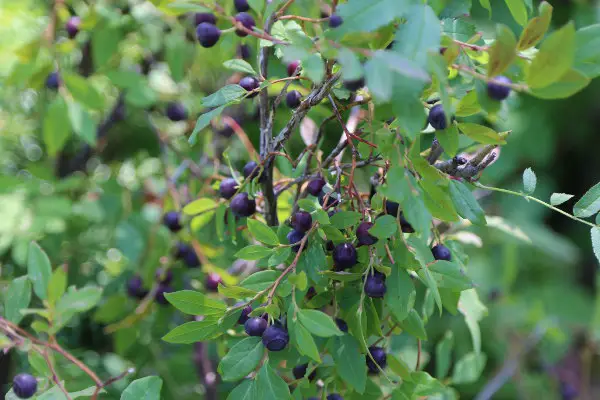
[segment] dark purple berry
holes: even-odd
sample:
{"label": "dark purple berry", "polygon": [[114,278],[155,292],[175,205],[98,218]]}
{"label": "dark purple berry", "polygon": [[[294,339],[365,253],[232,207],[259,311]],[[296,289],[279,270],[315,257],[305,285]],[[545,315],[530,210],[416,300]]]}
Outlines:
{"label": "dark purple berry", "polygon": [[324,209],[335,207],[339,204],[339,199],[332,193],[324,194],[326,193],[321,192],[318,197],[319,203],[323,208]]}
{"label": "dark purple berry", "polygon": [[239,12],[242,12],[249,11],[250,7],[248,3],[248,0],[234,0],[234,5],[235,9]]}
{"label": "dark purple berry", "polygon": [[335,245],[334,245],[333,241],[329,240],[326,243],[326,250],[330,252],[334,250],[335,249]]}
{"label": "dark purple berry", "polygon": [[13,380],[13,392],[18,398],[25,399],[33,397],[37,391],[37,381],[35,377],[29,374],[23,373],[15,376]]}
{"label": "dark purple berry", "polygon": [[319,196],[322,190],[326,183],[325,179],[321,177],[318,177],[318,178],[311,180],[308,184],[306,189],[308,193],[314,196]]}
{"label": "dark purple berry", "polygon": [[279,323],[275,323],[267,327],[262,336],[262,340],[263,344],[268,350],[273,351],[280,351],[284,349],[287,345],[289,341],[289,335],[286,329],[282,327]]}
{"label": "dark purple berry", "polygon": [[352,244],[348,243],[341,243],[336,246],[333,252],[333,259],[336,270],[343,270],[348,269],[356,265],[357,261],[357,253],[355,248]]}
{"label": "dark purple berry", "polygon": [[[239,85],[244,89],[249,92],[251,92],[260,87],[259,81],[256,78],[251,76],[248,76],[243,78],[239,81]],[[254,96],[258,95],[258,91],[255,92],[247,96],[249,98],[256,97]]]}
{"label": "dark purple berry", "polygon": [[399,203],[394,202],[389,200],[386,200],[384,204],[385,209],[386,213],[395,217],[397,217],[399,209]]}
{"label": "dark purple berry", "polygon": [[415,232],[413,227],[412,226],[405,218],[402,212],[400,215],[400,223],[402,231],[402,232],[407,233],[413,233]]}
{"label": "dark purple berry", "polygon": [[252,317],[248,318],[244,325],[245,332],[250,336],[262,336],[267,328],[268,322],[264,319],[260,317]]}
{"label": "dark purple berry", "polygon": [[249,46],[246,44],[240,44],[237,49],[237,54],[240,58],[244,60],[248,60],[251,56],[251,51],[250,46]]}
{"label": "dark purple berry", "polygon": [[374,274],[367,276],[364,287],[364,291],[367,296],[374,298],[382,298],[385,294],[387,290],[385,283],[385,275],[382,274],[376,271]]}
{"label": "dark purple berry", "polygon": [[445,246],[441,244],[438,244],[431,249],[433,255],[436,260],[442,260],[451,261],[451,253],[449,249]]}
{"label": "dark purple berry", "polygon": [[142,278],[138,275],[131,277],[127,282],[127,292],[130,297],[140,299],[144,298],[148,294],[147,290],[143,288],[143,283]]}
{"label": "dark purple berry", "polygon": [[336,318],[335,320],[336,324],[340,330],[341,331],[346,333],[347,331],[348,333],[348,327],[347,323],[343,320],[339,318]]}
{"label": "dark purple berry", "polygon": [[371,245],[375,244],[379,239],[369,233],[369,229],[373,226],[373,223],[365,221],[357,226],[356,235],[359,245]]}
{"label": "dark purple berry", "polygon": [[221,33],[220,29],[214,25],[208,22],[204,22],[199,24],[196,28],[196,36],[198,40],[202,47],[209,48],[214,46],[218,41],[220,37]]}
{"label": "dark purple berry", "polygon": [[343,21],[342,17],[339,16],[334,14],[329,17],[329,25],[331,28],[335,28],[340,26],[341,24],[342,26]]}
{"label": "dark purple berry", "polygon": [[255,200],[248,197],[248,193],[244,192],[237,194],[231,201],[230,208],[234,215],[238,217],[248,217],[255,213],[256,209],[256,204]]}
{"label": "dark purple berry", "polygon": [[249,305],[244,308],[243,308],[238,320],[238,324],[243,325],[248,321],[249,317],[249,315],[252,311],[252,307],[253,306]]}
{"label": "dark purple berry", "polygon": [[294,75],[294,73],[300,64],[300,61],[296,60],[297,61],[293,61],[288,64],[287,65],[287,73],[290,77]]}
{"label": "dark purple berry", "polygon": [[348,90],[353,92],[365,86],[365,81],[364,77],[361,77],[361,78],[353,80],[344,80],[343,83],[344,88]]}
{"label": "dark purple berry", "polygon": [[299,211],[293,215],[291,219],[291,224],[294,229],[300,232],[307,232],[312,226],[312,218],[311,214],[305,211]]}
{"label": "dark purple berry", "polygon": [[497,76],[488,82],[487,87],[488,96],[492,99],[496,100],[501,101],[505,99],[509,96],[511,89],[510,87],[506,86],[512,83],[510,79],[504,76]]}
{"label": "dark purple berry", "polygon": [[177,259],[181,259],[187,267],[191,268],[200,267],[200,262],[196,253],[192,246],[181,242],[177,244],[175,255]]}
{"label": "dark purple berry", "polygon": [[166,114],[168,118],[172,121],[185,121],[188,117],[187,109],[185,107],[182,103],[174,102],[169,102],[166,109]]}
{"label": "dark purple berry", "polygon": [[431,126],[436,130],[442,130],[446,129],[447,125],[446,116],[443,108],[441,104],[435,104],[431,109],[428,117],[428,121]]}
{"label": "dark purple berry", "polygon": [[69,37],[69,38],[73,39],[78,34],[81,22],[81,21],[80,17],[76,16],[72,16],[67,22],[65,28]]}
{"label": "dark purple berry", "polygon": [[59,73],[55,71],[56,72],[51,72],[48,76],[46,80],[46,86],[48,89],[57,90],[60,85],[61,81],[61,79]]}
{"label": "dark purple berry", "polygon": [[250,161],[244,166],[243,170],[243,174],[245,178],[253,179],[257,177],[260,171],[260,168],[257,162],[253,161]]}
{"label": "dark purple berry", "polygon": [[156,293],[155,294],[155,300],[158,304],[163,305],[167,305],[168,301],[165,296],[166,293],[170,293],[174,291],[171,287],[165,284],[160,284],[157,289]]}
{"label": "dark purple berry", "polygon": [[157,282],[164,284],[168,284],[172,281],[173,277],[173,273],[170,269],[165,271],[164,269],[160,268],[156,270],[155,277]]}
{"label": "dark purple berry", "polygon": [[221,181],[219,189],[221,197],[225,198],[226,199],[231,199],[236,192],[238,188],[238,184],[235,179],[231,178],[226,178]]}
{"label": "dark purple berry", "polygon": [[343,398],[340,394],[334,393],[329,395],[325,398],[328,400],[343,400]]}
{"label": "dark purple berry", "polygon": [[[251,31],[252,31],[255,25],[255,21],[253,17],[245,12],[240,12],[235,16],[235,20],[239,22],[247,29]],[[236,29],[235,32],[237,36],[244,37],[248,35],[248,33],[240,29]]]}
{"label": "dark purple berry", "polygon": [[579,390],[571,383],[563,381],[561,381],[560,384],[560,392],[562,400],[574,400],[578,398],[579,394]]}
{"label": "dark purple berry", "polygon": [[176,211],[168,211],[163,217],[163,223],[173,232],[177,232],[182,229],[182,227],[180,221],[180,213]]}
{"label": "dark purple berry", "polygon": [[205,285],[206,289],[213,292],[217,292],[219,284],[222,283],[222,279],[220,275],[218,273],[210,272],[206,277],[205,281]]}
{"label": "dark purple berry", "polygon": [[310,287],[309,287],[305,296],[306,296],[307,300],[309,300],[313,298],[317,295],[316,289],[312,286]]}
{"label": "dark purple berry", "polygon": [[[306,374],[308,366],[308,364],[300,364],[293,368],[292,372],[295,379],[299,379],[303,378]],[[308,379],[312,381],[316,376],[316,369],[309,375]]]}
{"label": "dark purple berry", "polygon": [[208,23],[214,25],[216,24],[216,17],[214,14],[210,13],[196,13],[195,16],[195,24],[198,25],[202,23]]}
{"label": "dark purple berry", "polygon": [[144,75],[148,75],[151,69],[151,68],[155,61],[153,54],[149,54],[144,57],[141,62],[141,70]]}
{"label": "dark purple berry", "polygon": [[366,356],[366,363],[370,372],[373,373],[378,373],[379,369],[377,366],[378,364],[381,369],[384,369],[387,365],[387,359],[385,349],[381,347],[375,346],[371,346],[368,350],[375,362],[370,357]]}
{"label": "dark purple berry", "polygon": [[300,92],[296,90],[295,90],[288,92],[286,96],[286,103],[289,108],[295,108],[299,106],[301,104],[302,96]]}
{"label": "dark purple berry", "polygon": [[304,233],[296,230],[292,230],[287,234],[287,238],[290,245],[291,244],[299,243],[291,247],[292,251],[296,253],[299,251],[300,247],[300,242],[304,237]]}

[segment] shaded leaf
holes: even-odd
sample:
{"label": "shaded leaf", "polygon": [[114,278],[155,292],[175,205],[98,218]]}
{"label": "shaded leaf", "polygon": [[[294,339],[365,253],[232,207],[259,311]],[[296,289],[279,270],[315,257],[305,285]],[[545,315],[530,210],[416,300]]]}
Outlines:
{"label": "shaded leaf", "polygon": [[573,23],[571,22],[551,34],[542,44],[539,51],[533,59],[529,68],[526,81],[530,88],[537,89],[545,87],[560,79],[571,67],[574,61],[575,47],[575,29]]}
{"label": "shaded leaf", "polygon": [[222,359],[219,364],[219,371],[224,381],[235,381],[244,377],[254,370],[259,364],[263,356],[265,349],[260,337],[253,336],[247,337],[236,343]]}
{"label": "shaded leaf", "polygon": [[165,298],[177,309],[187,314],[201,316],[220,316],[224,314],[227,307],[223,302],[210,298],[199,292],[190,290],[184,290],[165,294]]}
{"label": "shaded leaf", "polygon": [[157,376],[148,376],[131,382],[121,395],[121,400],[160,400],[161,396],[161,391],[163,382],[161,378]]}
{"label": "shaded leaf", "polygon": [[574,215],[578,217],[585,218],[594,215],[600,211],[600,182],[586,192],[582,197],[575,205],[573,209]]}

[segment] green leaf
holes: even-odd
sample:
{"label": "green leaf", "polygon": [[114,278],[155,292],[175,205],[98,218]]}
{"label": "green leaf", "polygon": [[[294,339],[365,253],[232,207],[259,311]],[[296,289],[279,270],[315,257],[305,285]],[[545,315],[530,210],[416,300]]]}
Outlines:
{"label": "green leaf", "polygon": [[537,179],[535,174],[531,168],[528,168],[524,171],[523,176],[523,181],[524,191],[529,194],[533,193],[535,190],[537,182]]}
{"label": "green leaf", "polygon": [[51,377],[52,373],[46,361],[42,355],[38,351],[31,349],[28,354],[28,363],[32,366],[36,373],[44,377]]}
{"label": "green leaf", "polygon": [[273,400],[286,400],[291,399],[289,388],[287,384],[270,366],[268,362],[265,362],[256,376],[256,399]]}
{"label": "green leaf", "polygon": [[600,228],[596,227],[595,227],[591,229],[591,238],[593,251],[598,261],[600,262]]}
{"label": "green leaf", "polygon": [[420,185],[424,191],[424,203],[430,213],[434,217],[447,222],[459,221],[459,217],[455,209],[447,188],[427,180],[420,180]]}
{"label": "green leaf", "polygon": [[45,300],[47,297],[47,289],[52,271],[50,261],[46,254],[37,243],[31,242],[29,245],[27,261],[28,276],[33,285],[34,292],[40,299]]}
{"label": "green leaf", "polygon": [[201,13],[208,12],[213,12],[210,8],[197,4],[193,4],[181,1],[174,1],[174,2],[166,4],[166,8],[176,11],[174,15],[177,15],[189,12]]}
{"label": "green leaf", "polygon": [[580,91],[589,85],[591,79],[575,69],[572,69],[568,71],[555,82],[543,88],[529,90],[533,96],[543,99],[561,99],[569,97]]}
{"label": "green leaf", "polygon": [[104,109],[104,102],[102,97],[98,91],[94,88],[88,80],[80,76],[72,74],[63,74],[63,79],[66,87],[76,101],[92,109],[99,110]]}
{"label": "green leaf", "polygon": [[390,353],[387,357],[388,365],[392,371],[403,379],[403,381],[408,382],[412,381],[410,368],[405,361],[398,357]]}
{"label": "green leaf", "polygon": [[[240,59],[233,59],[224,61],[223,66],[228,69],[245,73],[252,75],[258,75],[254,69],[249,63],[244,60]],[[227,85],[230,86],[240,86],[238,85]]]}
{"label": "green leaf", "polygon": [[252,400],[257,398],[255,394],[256,388],[255,381],[252,379],[245,379],[236,387],[228,394],[227,400]]}
{"label": "green leaf", "polygon": [[277,278],[280,274],[280,272],[272,270],[265,270],[256,272],[244,279],[239,285],[245,288],[250,289],[256,291],[260,291],[265,289],[273,283]]}
{"label": "green leaf", "polygon": [[268,266],[276,266],[280,264],[285,262],[290,255],[291,253],[291,248],[289,247],[278,247],[273,251],[271,256],[268,261]]}
{"label": "green leaf", "polygon": [[194,321],[185,323],[175,328],[165,335],[162,339],[163,340],[170,343],[181,343],[186,344],[213,339],[221,335],[219,323],[218,322],[218,318],[210,317],[200,321]]}
{"label": "green leaf", "polygon": [[384,298],[385,303],[397,321],[403,321],[408,315],[410,311],[414,307],[416,296],[416,291],[412,280],[407,271],[399,266],[392,267],[392,273],[387,277],[386,282],[387,291]]}
{"label": "green leaf", "polygon": [[564,203],[574,197],[574,195],[562,193],[553,193],[550,198],[550,201],[551,205],[556,206]]}
{"label": "green leaf", "polygon": [[454,337],[452,331],[448,330],[445,334],[443,338],[437,343],[436,348],[436,364],[435,362],[436,370],[436,377],[441,380],[446,377],[450,368],[452,355],[452,349],[454,342]]}
{"label": "green leaf", "polygon": [[492,129],[485,126],[472,123],[459,123],[458,127],[461,132],[473,140],[480,143],[485,144],[506,144],[506,141],[496,132]]}
{"label": "green leaf", "polygon": [[298,311],[298,317],[301,324],[305,327],[313,334],[320,337],[341,336],[343,334],[329,315],[317,310],[312,310],[302,309]]}
{"label": "green leaf", "polygon": [[48,152],[50,156],[55,156],[63,147],[71,135],[71,129],[69,125],[65,123],[68,118],[67,106],[62,96],[57,96],[48,107],[47,111],[44,117],[43,126],[43,138]]}
{"label": "green leaf", "polygon": [[471,90],[469,93],[462,98],[456,108],[455,116],[460,117],[465,117],[477,114],[477,113],[481,112],[481,106],[478,102],[477,93],[475,90]]}
{"label": "green leaf", "polygon": [[487,358],[485,354],[472,352],[465,355],[460,359],[457,362],[454,368],[452,379],[452,384],[467,384],[476,382],[479,378],[484,369]]}
{"label": "green leaf", "polygon": [[222,316],[227,308],[227,306],[223,302],[210,298],[199,292],[190,290],[184,290],[165,294],[165,298],[176,308],[184,313],[192,315],[213,316]]}
{"label": "green leaf", "polygon": [[507,27],[503,25],[497,26],[496,39],[489,49],[488,76],[491,77],[502,74],[512,63],[516,56],[516,46],[517,44],[516,39],[512,31]]}
{"label": "green leaf", "polygon": [[359,280],[362,278],[362,273],[353,273],[341,271],[338,272],[334,271],[322,271],[321,274],[325,276],[329,279],[337,280],[338,281],[347,282]]}
{"label": "green leaf", "polygon": [[57,319],[52,327],[52,332],[56,332],[62,328],[75,314],[85,312],[93,308],[100,301],[102,294],[102,289],[97,287],[90,286],[79,289],[75,289],[75,287],[70,287],[68,291],[61,297],[56,306],[56,313]]}
{"label": "green leaf", "polygon": [[402,329],[411,335],[423,340],[427,340],[427,334],[425,330],[423,321],[415,309],[411,309],[407,317],[399,324]]}
{"label": "green leaf", "polygon": [[189,49],[191,45],[186,41],[182,41],[178,33],[174,32],[165,38],[164,44],[165,50],[165,59],[168,65],[171,76],[175,82],[181,82],[185,77],[185,72],[186,62],[190,55]]}
{"label": "green leaf", "polygon": [[162,379],[157,376],[149,376],[138,379],[130,383],[121,395],[121,400],[161,400]]}
{"label": "green leaf", "polygon": [[386,239],[392,236],[396,233],[398,227],[397,222],[395,217],[390,215],[384,215],[377,218],[373,226],[369,230],[369,234],[370,234],[380,239]]}
{"label": "green leaf", "polygon": [[202,105],[205,107],[216,107],[228,104],[234,101],[239,99],[248,93],[247,91],[238,84],[230,84],[223,87],[216,92],[202,99]]}
{"label": "green leaf", "polygon": [[474,224],[479,225],[486,225],[486,221],[485,214],[483,210],[472,193],[464,183],[452,179],[449,184],[450,195],[458,213],[460,216],[469,220]]}
{"label": "green leaf", "polygon": [[224,381],[235,381],[244,377],[254,370],[259,364],[263,356],[265,347],[262,343],[261,338],[253,336],[244,338],[233,346],[221,361],[218,368]]}
{"label": "green leaf", "polygon": [[481,332],[478,323],[487,313],[487,309],[484,304],[480,301],[477,293],[475,289],[469,289],[461,292],[458,304],[458,308],[461,314],[463,314],[468,328],[472,338],[474,351],[478,354],[481,350]]}
{"label": "green leaf", "polygon": [[574,61],[575,47],[575,31],[574,24],[571,22],[561,28],[550,35],[542,44],[539,51],[532,61],[528,72],[526,81],[530,88],[537,89],[545,87],[559,80],[571,67]]}
{"label": "green leaf", "polygon": [[67,286],[67,273],[63,268],[59,267],[54,270],[50,279],[48,286],[48,302],[51,304],[55,304],[61,297],[65,293]]}
{"label": "green leaf", "polygon": [[[259,245],[249,245],[238,251],[234,256],[237,258],[245,260],[258,260],[273,254],[273,250],[274,249]],[[280,248],[283,249],[290,249],[288,248]]]}
{"label": "green leaf", "polygon": [[261,14],[265,4],[265,2],[261,0],[248,0],[248,2],[250,6],[257,14]]}
{"label": "green leaf", "polygon": [[318,363],[322,363],[317,346],[312,336],[309,332],[302,324],[296,323],[293,328],[293,338],[296,344],[297,349],[299,353],[305,355],[309,357]]}
{"label": "green leaf", "polygon": [[197,136],[199,132],[209,125],[211,120],[217,117],[221,114],[225,107],[226,106],[221,106],[203,114],[198,118],[194,128],[188,140],[189,144],[192,145],[196,144],[197,140]]}
{"label": "green leaf", "polygon": [[402,16],[404,11],[410,4],[410,0],[374,0],[366,2],[361,0],[351,0],[347,2],[339,4],[335,12],[343,18],[344,23],[333,30],[334,37],[339,38],[348,33],[355,32],[371,32],[390,23],[396,18]]}
{"label": "green leaf", "polygon": [[114,56],[119,54],[119,48],[120,40],[122,35],[118,24],[105,23],[104,26],[95,26],[92,32],[92,46],[91,44],[92,58],[96,69],[99,70],[106,66]]}
{"label": "green leaf", "polygon": [[484,9],[488,10],[489,16],[491,19],[492,10],[490,2],[490,0],[479,0],[479,2]]}
{"label": "green leaf", "polygon": [[359,345],[356,339],[350,335],[344,335],[333,339],[329,345],[329,351],[333,358],[338,374],[346,383],[359,393],[364,393],[366,387],[367,377],[367,372],[365,355],[361,353]]}
{"label": "green leaf", "polygon": [[517,47],[520,51],[528,49],[534,46],[542,40],[550,25],[553,8],[548,2],[542,1],[539,7],[539,16],[531,19],[521,34]]}
{"label": "green leaf", "polygon": [[458,150],[459,144],[459,133],[456,125],[453,124],[444,130],[436,132],[436,136],[445,153],[452,157],[456,155]]}
{"label": "green leaf", "polygon": [[[418,66],[425,67],[427,64],[427,54],[431,51],[437,52],[439,48],[441,37],[441,28],[440,21],[435,14],[433,10],[429,5],[421,4],[415,4],[407,8],[403,5],[397,3],[403,3],[396,0],[395,8],[399,13],[403,10],[408,10],[405,15],[407,22],[400,25],[395,36],[395,44],[392,52],[396,52],[415,62]],[[391,13],[378,15],[375,19],[390,18]],[[365,2],[363,3],[370,6],[373,2]],[[347,24],[346,20],[343,25]]]}
{"label": "green leaf", "polygon": [[218,287],[218,292],[224,296],[232,298],[239,299],[250,297],[253,297],[257,292],[249,289],[238,287],[240,286],[223,286],[221,283]]}
{"label": "green leaf", "polygon": [[457,290],[465,290],[473,287],[473,283],[457,263],[440,260],[432,264],[428,267],[430,271],[436,274],[435,277],[440,279],[437,286]]}
{"label": "green leaf", "polygon": [[381,102],[386,102],[390,100],[393,90],[393,85],[389,84],[394,78],[394,73],[390,68],[387,62],[377,57],[370,57],[365,64],[365,71],[366,83],[369,90],[373,95],[375,99]]}
{"label": "green leaf", "polygon": [[505,2],[508,7],[510,12],[517,23],[522,26],[526,25],[528,20],[527,9],[523,1],[524,0],[505,0]]}
{"label": "green leaf", "polygon": [[585,218],[594,215],[600,211],[600,182],[588,190],[584,195],[575,205],[573,209],[574,215],[581,218]]}
{"label": "green leaf", "polygon": [[23,317],[20,310],[28,308],[31,298],[31,283],[26,275],[13,279],[8,286],[4,294],[4,317],[15,324],[19,324]]}
{"label": "green leaf", "polygon": [[214,199],[208,198],[201,198],[191,202],[184,206],[183,210],[184,214],[191,215],[196,215],[213,209],[217,207],[217,204]]}
{"label": "green leaf", "polygon": [[349,227],[357,225],[362,219],[362,214],[358,212],[352,211],[339,211],[333,215],[330,219],[331,224],[336,228],[341,229],[349,228]]}
{"label": "green leaf", "polygon": [[580,28],[576,33],[576,48],[573,67],[584,74],[589,78],[594,78],[600,76],[600,24]]}
{"label": "green leaf", "polygon": [[315,83],[319,83],[323,80],[325,73],[325,67],[324,62],[320,56],[316,54],[312,54],[306,58],[302,59],[302,68],[305,75]]}
{"label": "green leaf", "polygon": [[352,51],[346,48],[343,48],[338,51],[337,60],[341,66],[342,75],[344,80],[355,80],[360,78],[364,76],[363,68],[361,63],[356,54]]}
{"label": "green leaf", "polygon": [[265,244],[275,246],[279,245],[279,240],[276,233],[269,227],[265,224],[257,220],[252,219],[248,219],[247,224],[249,232],[253,235],[255,239]]}
{"label": "green leaf", "polygon": [[93,146],[95,145],[97,136],[96,133],[97,127],[89,112],[77,102],[69,101],[68,104],[68,116],[74,131],[79,137],[87,143]]}

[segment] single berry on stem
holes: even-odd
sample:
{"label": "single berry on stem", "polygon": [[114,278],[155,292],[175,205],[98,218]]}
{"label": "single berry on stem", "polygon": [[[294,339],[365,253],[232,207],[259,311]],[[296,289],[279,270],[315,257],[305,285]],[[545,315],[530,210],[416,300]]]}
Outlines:
{"label": "single berry on stem", "polygon": [[175,102],[169,102],[166,109],[166,114],[169,119],[176,122],[181,121],[187,120],[188,116],[187,110],[185,106],[181,103]]}
{"label": "single berry on stem", "polygon": [[238,184],[235,179],[231,178],[226,178],[221,181],[219,188],[220,196],[226,199],[231,199],[236,192],[238,188]]}
{"label": "single berry on stem", "polygon": [[357,240],[360,245],[371,245],[375,244],[378,240],[378,238],[374,236],[369,233],[369,229],[373,226],[373,222],[364,221],[357,227],[356,234]]}
{"label": "single berry on stem", "polygon": [[245,332],[250,336],[263,336],[263,334],[267,328],[268,322],[261,317],[252,317],[247,319],[244,325]]}
{"label": "single berry on stem", "polygon": [[[373,359],[367,355],[366,359],[366,363],[368,368],[371,373],[378,373],[379,371],[378,365],[383,370],[387,365],[387,359],[385,349],[381,347],[376,346],[372,346],[367,349],[371,355]],[[375,360],[375,362],[372,361]]]}
{"label": "single berry on stem", "polygon": [[176,211],[168,211],[163,217],[163,222],[165,226],[170,229],[174,233],[179,231],[183,228],[182,227],[180,220],[180,213]]}
{"label": "single berry on stem", "polygon": [[331,28],[335,28],[340,26],[343,22],[343,18],[338,15],[337,15],[334,14],[329,17],[329,25]]}
{"label": "single berry on stem", "polygon": [[348,243],[341,243],[336,246],[333,252],[333,259],[336,270],[343,270],[348,269],[356,265],[357,261],[357,252],[355,248],[352,244]]}
{"label": "single berry on stem", "polygon": [[[299,379],[303,378],[306,374],[308,366],[308,364],[300,364],[293,368],[292,372],[295,379]],[[316,376],[316,368],[308,377],[308,378],[311,382]]]}
{"label": "single berry on stem", "polygon": [[312,226],[312,218],[311,214],[305,211],[298,211],[292,216],[291,220],[291,224],[294,229],[300,232],[306,233]]}
{"label": "single berry on stem", "polygon": [[[248,30],[252,31],[255,25],[255,21],[253,17],[245,12],[240,12],[235,16],[235,20],[240,23]],[[243,30],[239,29],[235,30],[236,35],[240,37],[244,37],[248,35],[248,33]]]}
{"label": "single berry on stem", "polygon": [[60,76],[58,72],[54,71],[49,74],[46,80],[46,86],[48,89],[57,90],[60,85],[61,81],[61,80]]}
{"label": "single berry on stem", "polygon": [[202,23],[208,23],[214,25],[216,24],[216,17],[214,14],[210,13],[196,13],[194,17],[195,17],[195,22],[196,26]]}
{"label": "single berry on stem", "polygon": [[33,397],[37,391],[37,386],[38,384],[36,378],[32,375],[23,373],[16,375],[13,379],[13,393],[19,398],[23,399],[27,399]]}
{"label": "single berry on stem", "polygon": [[343,398],[340,394],[334,393],[333,394],[329,394],[326,398],[326,400],[343,400]]}
{"label": "single berry on stem", "polygon": [[433,255],[436,260],[440,260],[451,261],[452,258],[450,250],[445,246],[441,244],[438,244],[431,249]]}
{"label": "single berry on stem", "polygon": [[251,56],[251,51],[250,47],[246,44],[240,44],[237,49],[237,56],[244,60],[248,60]]}
{"label": "single berry on stem", "polygon": [[252,311],[252,307],[250,304],[242,309],[242,311],[238,319],[238,324],[243,325],[244,325],[247,320],[249,319],[249,315]]}
{"label": "single berry on stem", "polygon": [[330,208],[335,207],[339,204],[339,200],[335,196],[333,192],[326,194],[323,192],[321,192],[318,197],[319,204],[325,209],[325,210]]}
{"label": "single berry on stem", "polygon": [[384,205],[386,213],[395,217],[399,216],[398,215],[399,207],[399,203],[388,200],[385,200]]}
{"label": "single berry on stem", "polygon": [[326,183],[325,179],[321,177],[312,180],[307,184],[307,188],[306,189],[308,193],[314,196],[319,196],[322,190]]}
{"label": "single berry on stem", "polygon": [[262,340],[263,344],[268,350],[273,351],[280,351],[284,349],[287,345],[289,341],[289,335],[286,329],[282,327],[280,323],[277,322],[267,327],[262,336]]}
{"label": "single berry on stem", "polygon": [[74,17],[69,18],[65,26],[68,36],[72,39],[76,37],[79,31],[79,30],[81,23],[81,18],[77,16],[72,16]]}
{"label": "single berry on stem", "polygon": [[340,330],[341,331],[347,333],[348,331],[348,327],[347,323],[343,320],[339,318],[336,318],[335,320],[336,324]]}
{"label": "single berry on stem", "polygon": [[431,126],[436,130],[443,130],[447,128],[447,124],[446,117],[444,110],[441,104],[435,104],[430,110],[428,117],[428,121]]}
{"label": "single berry on stem", "polygon": [[130,297],[138,299],[142,299],[148,294],[147,290],[143,288],[143,283],[142,278],[138,275],[131,277],[127,282],[127,292]]}
{"label": "single berry on stem", "polygon": [[300,92],[296,90],[295,90],[288,92],[286,95],[286,103],[289,108],[295,108],[299,106],[301,104],[302,96]]}
{"label": "single berry on stem", "polygon": [[158,304],[163,305],[167,305],[168,301],[165,296],[166,293],[170,293],[174,291],[169,285],[163,284],[159,284],[155,294],[155,300]]}
{"label": "single berry on stem", "polygon": [[207,275],[207,276],[205,280],[205,285],[206,289],[213,292],[217,292],[218,290],[219,283],[222,283],[222,279],[220,275],[217,273],[212,272]]}
{"label": "single berry on stem", "polygon": [[166,270],[162,268],[158,268],[155,273],[155,278],[157,282],[164,284],[168,284],[172,281],[173,277],[173,273],[171,269]]}
{"label": "single berry on stem", "polygon": [[203,22],[197,25],[196,32],[196,36],[201,46],[207,48],[213,47],[218,41],[220,37],[221,33],[220,29],[211,23]]}
{"label": "single berry on stem", "polygon": [[256,209],[256,203],[254,199],[250,199],[247,192],[243,192],[237,194],[231,201],[230,208],[234,215],[238,217],[248,217],[255,213]]}
{"label": "single berry on stem", "polygon": [[365,81],[364,77],[361,77],[361,78],[353,80],[344,80],[343,83],[344,88],[348,90],[353,92],[365,86]]}
{"label": "single berry on stem", "polygon": [[243,170],[243,174],[245,178],[253,179],[257,177],[260,171],[260,169],[258,163],[254,161],[250,161],[244,166]]}
{"label": "single berry on stem", "polygon": [[295,244],[295,245],[291,247],[292,251],[296,253],[300,250],[300,243],[304,237],[304,233],[293,229],[287,235],[287,237],[289,244]]}
{"label": "single berry on stem", "polygon": [[294,75],[294,73],[300,64],[300,61],[298,60],[294,61],[293,61],[287,64],[287,73],[290,77]]}
{"label": "single berry on stem", "polygon": [[367,296],[374,298],[383,298],[387,290],[385,283],[385,275],[376,271],[372,275],[368,275],[365,281],[364,287],[364,291]]}
{"label": "single berry on stem", "polygon": [[414,233],[415,231],[411,224],[406,220],[403,214],[404,213],[400,213],[400,223],[402,231],[402,232],[407,233]]}
{"label": "single berry on stem", "polygon": [[[260,87],[259,81],[254,77],[252,76],[248,76],[243,78],[239,81],[239,85],[244,89],[249,92],[251,92]],[[249,98],[256,97],[254,96],[258,95],[258,91],[255,92],[247,96]]]}
{"label": "single berry on stem", "polygon": [[251,10],[250,9],[250,7],[248,3],[248,0],[234,0],[234,5],[235,9],[239,12],[243,12]]}
{"label": "single berry on stem", "polygon": [[505,99],[510,95],[511,89],[509,86],[512,82],[510,79],[504,76],[497,76],[489,81],[487,85],[488,96],[492,99],[496,100],[501,101]]}

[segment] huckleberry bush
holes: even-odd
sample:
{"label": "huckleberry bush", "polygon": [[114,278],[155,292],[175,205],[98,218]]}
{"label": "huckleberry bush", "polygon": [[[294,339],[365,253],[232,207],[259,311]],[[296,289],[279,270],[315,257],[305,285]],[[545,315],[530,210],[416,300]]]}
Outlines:
{"label": "huckleberry bush", "polygon": [[[600,25],[582,26],[566,21],[551,26],[553,8],[548,2],[506,1],[516,27],[496,23],[490,1],[342,0],[338,1],[274,0],[88,2],[52,1],[28,42],[19,49],[5,86],[16,93],[26,90],[42,153],[20,173],[1,178],[7,216],[0,237],[3,303],[0,321],[0,346],[18,362],[6,398],[71,399],[79,398],[162,399],[458,399],[460,385],[476,383],[487,367],[479,323],[486,313],[464,244],[470,227],[492,225],[519,237],[521,230],[486,214],[478,201],[487,194],[520,196],[589,226],[595,255],[600,258],[600,227],[589,219],[600,212],[600,183],[589,190],[572,209],[557,207],[574,196],[555,192],[548,202],[534,196],[538,180],[532,169],[524,170],[522,191],[485,185],[488,169],[511,142],[511,131],[499,131],[500,122],[520,98],[563,99],[578,93],[600,74]],[[454,329],[470,338],[453,356]],[[471,7],[483,10],[484,20],[469,17]]]}

